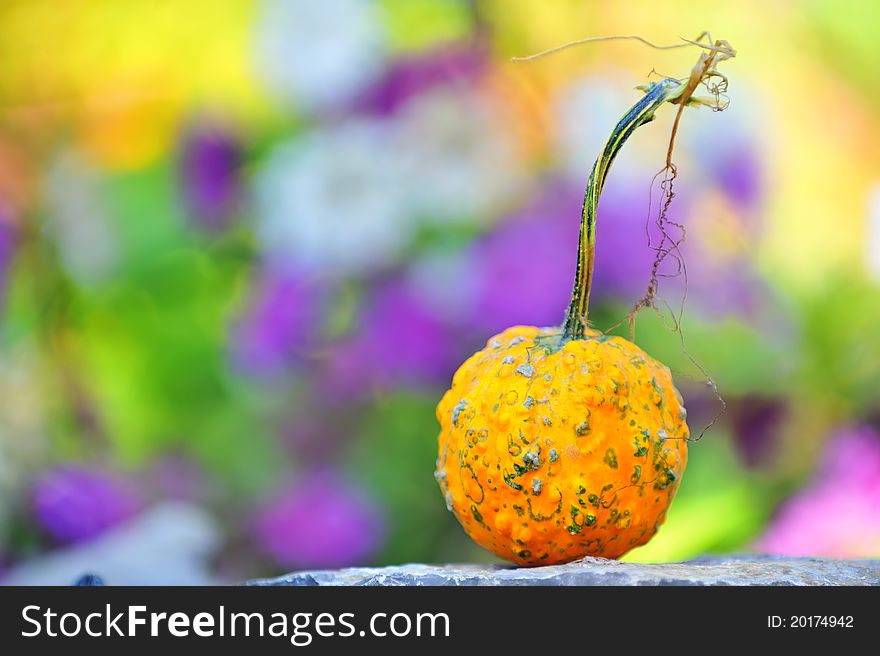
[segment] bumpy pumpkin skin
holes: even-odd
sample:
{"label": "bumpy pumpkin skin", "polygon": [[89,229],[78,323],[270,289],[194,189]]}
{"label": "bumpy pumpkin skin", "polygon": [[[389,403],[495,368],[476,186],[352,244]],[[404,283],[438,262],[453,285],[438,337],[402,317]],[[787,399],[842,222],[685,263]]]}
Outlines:
{"label": "bumpy pumpkin skin", "polygon": [[586,556],[616,558],[649,540],[664,521],[686,465],[688,429],[680,395],[674,387],[669,369],[627,340],[589,329],[585,339],[562,340],[559,329],[515,326],[499,334],[461,366],[436,410],[441,427],[436,475],[449,508],[471,538],[500,557],[528,566],[565,563]]}

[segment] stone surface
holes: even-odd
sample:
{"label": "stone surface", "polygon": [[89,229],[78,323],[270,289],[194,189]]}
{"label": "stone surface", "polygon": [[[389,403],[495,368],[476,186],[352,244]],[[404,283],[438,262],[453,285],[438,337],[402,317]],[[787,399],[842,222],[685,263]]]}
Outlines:
{"label": "stone surface", "polygon": [[641,564],[589,558],[564,565],[529,568],[523,568],[487,565],[455,565],[437,566],[414,564],[389,567],[295,572],[278,578],[252,581],[248,585],[309,586],[317,585],[332,586],[449,586],[548,585],[552,586],[633,585],[653,586],[674,585],[880,585],[880,560],[841,560],[814,558],[792,558],[765,556],[733,556],[729,557],[706,557],[682,563],[656,564]]}

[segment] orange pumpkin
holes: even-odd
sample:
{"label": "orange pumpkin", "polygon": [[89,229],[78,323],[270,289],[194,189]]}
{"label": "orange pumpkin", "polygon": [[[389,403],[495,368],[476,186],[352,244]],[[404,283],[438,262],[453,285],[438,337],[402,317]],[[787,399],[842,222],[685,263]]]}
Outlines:
{"label": "orange pumpkin", "polygon": [[664,103],[682,101],[686,86],[672,78],[648,85],[645,96],[624,115],[601,152],[591,172],[582,215],[577,272],[570,306],[561,328],[512,327],[488,341],[487,347],[462,364],[436,410],[441,427],[436,475],[447,504],[470,537],[493,553],[522,565],[559,564],[586,556],[614,558],[650,540],[664,520],[686,467],[688,429],[681,397],[674,387],[669,369],[623,338],[605,335],[587,325],[587,310],[593,265],[596,208],[608,168],[626,139]]}

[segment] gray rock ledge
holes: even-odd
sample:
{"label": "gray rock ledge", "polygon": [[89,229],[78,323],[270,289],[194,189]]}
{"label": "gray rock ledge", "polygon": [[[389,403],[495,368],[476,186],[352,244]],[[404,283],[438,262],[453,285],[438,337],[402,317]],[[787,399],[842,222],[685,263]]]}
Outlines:
{"label": "gray rock ledge", "polygon": [[565,586],[627,585],[644,586],[684,585],[790,585],[794,586],[837,585],[880,585],[880,560],[841,560],[817,558],[795,558],[747,555],[749,556],[706,557],[680,563],[656,564],[627,563],[597,558],[588,558],[564,565],[524,568],[493,565],[435,565],[413,564],[379,568],[358,568],[294,572],[277,578],[249,581],[247,585],[296,586],[517,586],[532,585]]}

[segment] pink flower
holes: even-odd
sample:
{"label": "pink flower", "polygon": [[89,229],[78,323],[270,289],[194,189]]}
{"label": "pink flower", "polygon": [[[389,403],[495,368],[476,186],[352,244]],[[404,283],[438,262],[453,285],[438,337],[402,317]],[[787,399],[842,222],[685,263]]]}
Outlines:
{"label": "pink flower", "polygon": [[840,433],[828,444],[819,473],[813,483],[786,502],[756,546],[760,551],[795,556],[824,556],[841,558],[880,557],[880,434],[868,427],[857,427]]}

